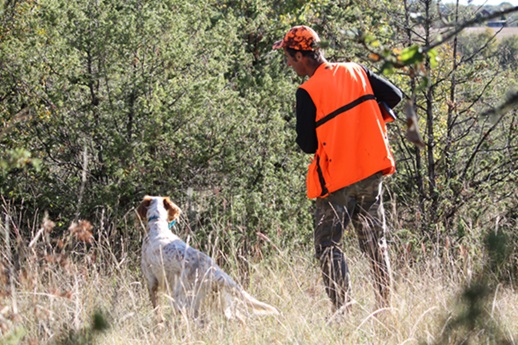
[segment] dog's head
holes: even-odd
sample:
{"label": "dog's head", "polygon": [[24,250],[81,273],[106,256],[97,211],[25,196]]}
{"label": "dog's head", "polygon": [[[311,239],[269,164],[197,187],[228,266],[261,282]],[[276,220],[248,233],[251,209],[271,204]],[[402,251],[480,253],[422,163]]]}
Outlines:
{"label": "dog's head", "polygon": [[181,213],[181,209],[175,204],[171,201],[169,197],[149,196],[145,196],[143,200],[137,209],[137,213],[140,218],[144,221],[146,221],[150,218],[156,216],[160,219],[164,219],[170,222],[178,219]]}

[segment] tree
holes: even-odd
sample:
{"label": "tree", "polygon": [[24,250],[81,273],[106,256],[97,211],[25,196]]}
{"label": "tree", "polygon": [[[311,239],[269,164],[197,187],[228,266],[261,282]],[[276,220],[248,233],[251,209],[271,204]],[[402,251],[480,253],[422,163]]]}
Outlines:
{"label": "tree", "polygon": [[[406,2],[404,19],[407,41],[402,43],[403,48],[400,52],[388,49],[377,49],[364,40],[366,47],[372,51],[376,50],[376,58],[384,60],[387,72],[398,70],[408,73],[409,83],[405,93],[416,103],[427,147],[422,152],[408,147],[404,142],[398,142],[399,173],[393,186],[404,207],[415,211],[406,214],[415,216],[413,220],[430,242],[439,244],[436,249],[448,247],[440,243],[473,241],[499,217],[506,219],[504,228],[509,229],[515,224],[509,214],[516,197],[515,188],[511,193],[507,186],[515,184],[514,171],[516,167],[516,111],[508,106],[516,102],[516,95],[512,92],[509,100],[506,95],[513,86],[513,70],[500,69],[496,52],[495,35],[489,32],[483,34],[473,41],[459,35],[465,27],[484,18],[460,17],[458,4],[446,27],[439,30],[435,25],[445,21],[435,10],[432,1]],[[465,224],[469,219],[475,222],[477,233],[468,236]],[[512,8],[503,11],[510,14],[518,8]],[[411,190],[416,191],[415,196],[408,192],[411,180]]]}

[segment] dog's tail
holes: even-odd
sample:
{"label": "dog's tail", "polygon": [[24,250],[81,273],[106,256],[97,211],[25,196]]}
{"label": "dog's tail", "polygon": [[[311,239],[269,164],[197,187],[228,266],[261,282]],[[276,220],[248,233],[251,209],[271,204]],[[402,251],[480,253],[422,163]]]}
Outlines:
{"label": "dog's tail", "polygon": [[225,290],[230,293],[233,297],[245,304],[246,307],[250,308],[253,314],[258,315],[278,315],[279,311],[274,307],[266,303],[260,301],[255,298],[248,293],[227,274],[220,269],[216,271],[216,276],[219,276],[220,279],[218,279],[222,284]]}
{"label": "dog's tail", "polygon": [[260,315],[278,315],[279,311],[274,307],[266,303],[260,301],[255,298],[249,294],[241,288],[238,292],[240,298],[246,305],[252,309],[253,314]]}

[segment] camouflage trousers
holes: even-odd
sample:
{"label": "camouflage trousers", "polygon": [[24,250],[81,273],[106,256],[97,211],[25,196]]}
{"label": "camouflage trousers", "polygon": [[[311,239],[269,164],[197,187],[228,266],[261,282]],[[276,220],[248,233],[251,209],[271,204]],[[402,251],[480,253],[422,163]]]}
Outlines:
{"label": "camouflage trousers", "polygon": [[314,241],[316,254],[321,266],[326,291],[336,310],[350,301],[351,286],[348,267],[345,256],[340,247],[343,235],[347,226],[351,224],[354,228],[361,250],[367,257],[370,262],[378,307],[386,307],[389,303],[391,276],[387,245],[385,237],[386,229],[384,211],[382,201],[382,173],[377,173],[352,185],[343,188],[330,194],[325,198],[317,199],[316,206]]}

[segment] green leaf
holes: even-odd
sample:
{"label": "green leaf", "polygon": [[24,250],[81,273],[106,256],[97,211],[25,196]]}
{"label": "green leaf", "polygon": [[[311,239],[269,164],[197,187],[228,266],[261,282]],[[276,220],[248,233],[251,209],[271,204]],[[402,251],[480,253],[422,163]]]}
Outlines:
{"label": "green leaf", "polygon": [[430,64],[431,67],[434,68],[438,66],[439,56],[438,58],[438,53],[436,49],[431,49],[427,54],[429,58]]}
{"label": "green leaf", "polygon": [[413,46],[405,48],[401,53],[399,56],[399,59],[404,65],[408,65],[415,64],[424,60],[424,56],[422,53],[421,47],[418,45],[413,45]]}

